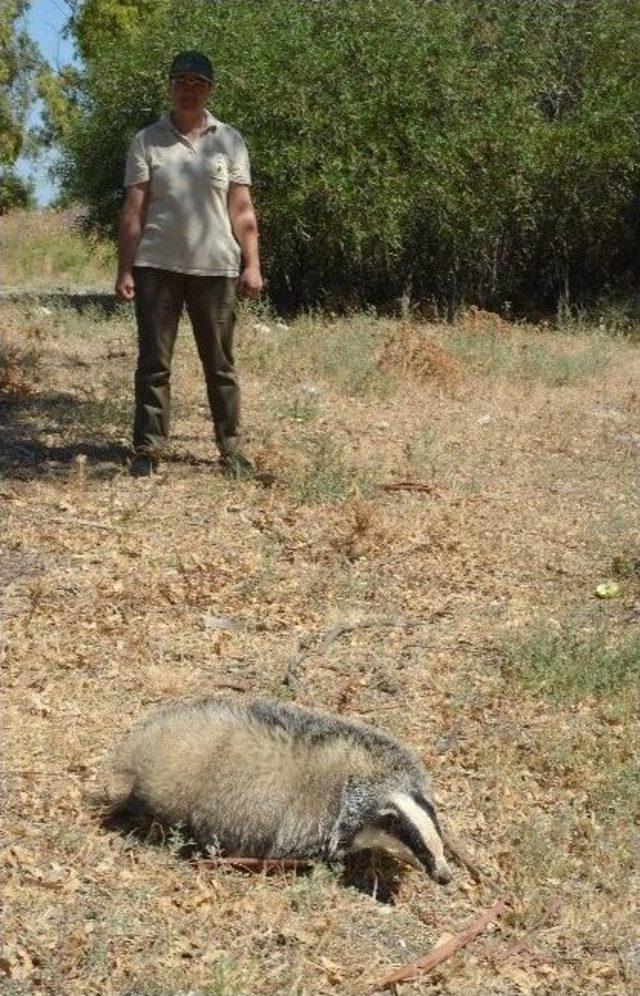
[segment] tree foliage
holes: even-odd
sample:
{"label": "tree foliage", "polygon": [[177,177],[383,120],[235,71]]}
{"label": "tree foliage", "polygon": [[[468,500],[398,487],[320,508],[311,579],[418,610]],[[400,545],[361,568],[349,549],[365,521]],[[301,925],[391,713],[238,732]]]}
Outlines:
{"label": "tree foliage", "polygon": [[0,215],[6,214],[11,209],[18,208],[33,209],[35,205],[35,200],[33,186],[30,182],[17,175],[12,169],[0,169]]}
{"label": "tree foliage", "polygon": [[[76,28],[87,59],[81,75],[60,82],[61,107],[73,107],[60,136],[64,152],[62,175],[66,190],[89,204],[94,225],[109,228],[120,204],[124,156],[132,135],[166,107],[168,63],[176,50],[197,47],[211,54],[219,72],[213,111],[243,131],[251,151],[267,272],[273,297],[307,304],[328,299],[383,302],[409,291],[413,298],[517,305],[599,290],[637,266],[640,159],[640,0],[440,0],[429,4],[421,0],[196,0],[186,9],[175,0],[133,5],[115,0],[87,0],[77,13]],[[108,32],[100,13],[111,11]]]}
{"label": "tree foliage", "polygon": [[33,90],[33,78],[38,66],[38,54],[26,31],[20,27],[20,20],[28,6],[28,0],[3,0],[0,10],[0,215],[13,206],[30,206],[32,202],[32,192],[30,186],[14,173],[12,167],[23,149],[25,141],[27,115]]}
{"label": "tree foliage", "polygon": [[82,4],[78,5],[71,20],[71,24],[80,54],[85,61],[96,58],[104,47],[123,40],[130,49],[134,43],[143,43],[145,26],[155,6],[155,0],[85,0]]}

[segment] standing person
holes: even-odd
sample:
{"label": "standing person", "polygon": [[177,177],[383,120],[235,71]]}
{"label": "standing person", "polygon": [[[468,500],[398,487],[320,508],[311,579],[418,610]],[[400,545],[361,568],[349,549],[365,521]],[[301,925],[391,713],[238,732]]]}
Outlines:
{"label": "standing person", "polygon": [[176,55],[169,70],[172,111],[135,135],[129,150],[125,173],[126,196],[120,223],[116,293],[121,300],[134,299],[138,330],[138,360],[135,378],[134,458],[130,470],[135,477],[153,475],[169,434],[171,361],[181,310],[186,305],[204,372],[221,464],[221,468],[234,477],[253,473],[252,464],[242,452],[239,433],[240,394],[233,356],[236,292],[256,297],[262,289],[256,218],[250,194],[250,164],[244,140],[236,130],[214,118],[205,106],[213,86],[213,68],[207,56],[193,50]]}

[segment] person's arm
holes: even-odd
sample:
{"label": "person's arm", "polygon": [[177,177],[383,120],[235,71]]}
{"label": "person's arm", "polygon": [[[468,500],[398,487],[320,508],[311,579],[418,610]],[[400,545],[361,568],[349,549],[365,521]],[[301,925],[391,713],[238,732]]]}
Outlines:
{"label": "person's arm", "polygon": [[120,222],[118,244],[118,270],[115,289],[115,293],[120,300],[132,300],[135,292],[132,271],[133,263],[144,225],[149,194],[149,181],[128,185]]}
{"label": "person's arm", "polygon": [[246,184],[232,182],[229,187],[228,200],[228,210],[232,228],[234,235],[240,246],[243,259],[243,267],[239,282],[239,291],[249,296],[258,296],[262,290],[263,284],[261,273],[258,246],[258,226],[249,188]]}

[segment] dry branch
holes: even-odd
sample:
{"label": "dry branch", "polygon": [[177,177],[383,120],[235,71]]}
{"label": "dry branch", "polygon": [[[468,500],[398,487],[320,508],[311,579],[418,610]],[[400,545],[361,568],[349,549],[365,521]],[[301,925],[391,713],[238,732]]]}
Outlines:
{"label": "dry branch", "polygon": [[[123,526],[106,523],[94,520],[88,520],[80,518],[68,516],[61,516],[42,514],[38,514],[37,520],[61,524],[75,527],[120,532],[127,531]],[[17,518],[24,519],[33,520],[33,516],[18,514]]]}
{"label": "dry branch", "polygon": [[194,862],[198,867],[213,868],[226,867],[250,872],[281,873],[289,871],[306,871],[313,865],[310,861],[295,859],[265,859],[246,857],[213,857],[209,858],[198,859]]}
{"label": "dry branch", "polygon": [[212,683],[212,687],[222,690],[231,690],[243,693],[247,693],[251,691],[251,686],[249,682],[241,679],[225,679]]}
{"label": "dry branch", "polygon": [[295,692],[300,691],[300,679],[299,668],[306,658],[315,653],[323,654],[341,637],[355,631],[376,627],[402,627],[409,628],[417,626],[425,622],[425,620],[397,617],[370,617],[351,623],[338,623],[331,627],[320,637],[317,647],[313,648],[311,638],[307,635],[301,639],[298,646],[298,652],[289,663],[282,682]]}
{"label": "dry branch", "polygon": [[47,521],[84,528],[113,531],[123,531],[121,526],[101,522],[93,520],[88,520],[77,518],[73,518],[58,516],[46,516]]}
{"label": "dry branch", "polygon": [[454,860],[469,873],[475,882],[479,882],[483,879],[483,874],[481,870],[473,861],[465,850],[461,846],[458,842],[446,832],[443,837],[443,842],[446,849]]}
{"label": "dry branch", "polygon": [[[487,946],[486,955],[491,958],[494,963],[504,963],[513,958],[525,954],[529,960],[540,961],[549,961],[549,956],[542,954],[533,948],[526,939],[520,938],[501,948],[497,944]],[[536,937],[549,921],[557,915],[561,907],[561,901],[556,899],[546,906],[539,917],[527,930],[528,938]]]}
{"label": "dry branch", "polygon": [[432,494],[436,496],[442,496],[445,490],[442,486],[436,482],[432,482],[405,480],[381,485],[381,489],[388,492],[392,492],[411,491]]}
{"label": "dry branch", "polygon": [[489,924],[499,917],[509,903],[508,899],[503,898],[496,901],[493,906],[472,923],[463,931],[444,943],[436,947],[426,956],[415,961],[404,964],[380,979],[370,992],[374,993],[389,988],[397,983],[414,980],[419,976],[428,972],[451,956],[481,933]]}

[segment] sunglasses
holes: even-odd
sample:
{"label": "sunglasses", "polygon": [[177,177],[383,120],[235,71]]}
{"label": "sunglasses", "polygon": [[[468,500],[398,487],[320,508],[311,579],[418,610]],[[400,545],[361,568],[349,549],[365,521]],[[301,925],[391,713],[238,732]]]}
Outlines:
{"label": "sunglasses", "polygon": [[171,78],[172,82],[182,85],[197,86],[209,86],[211,81],[199,76],[194,76],[176,75]]}

